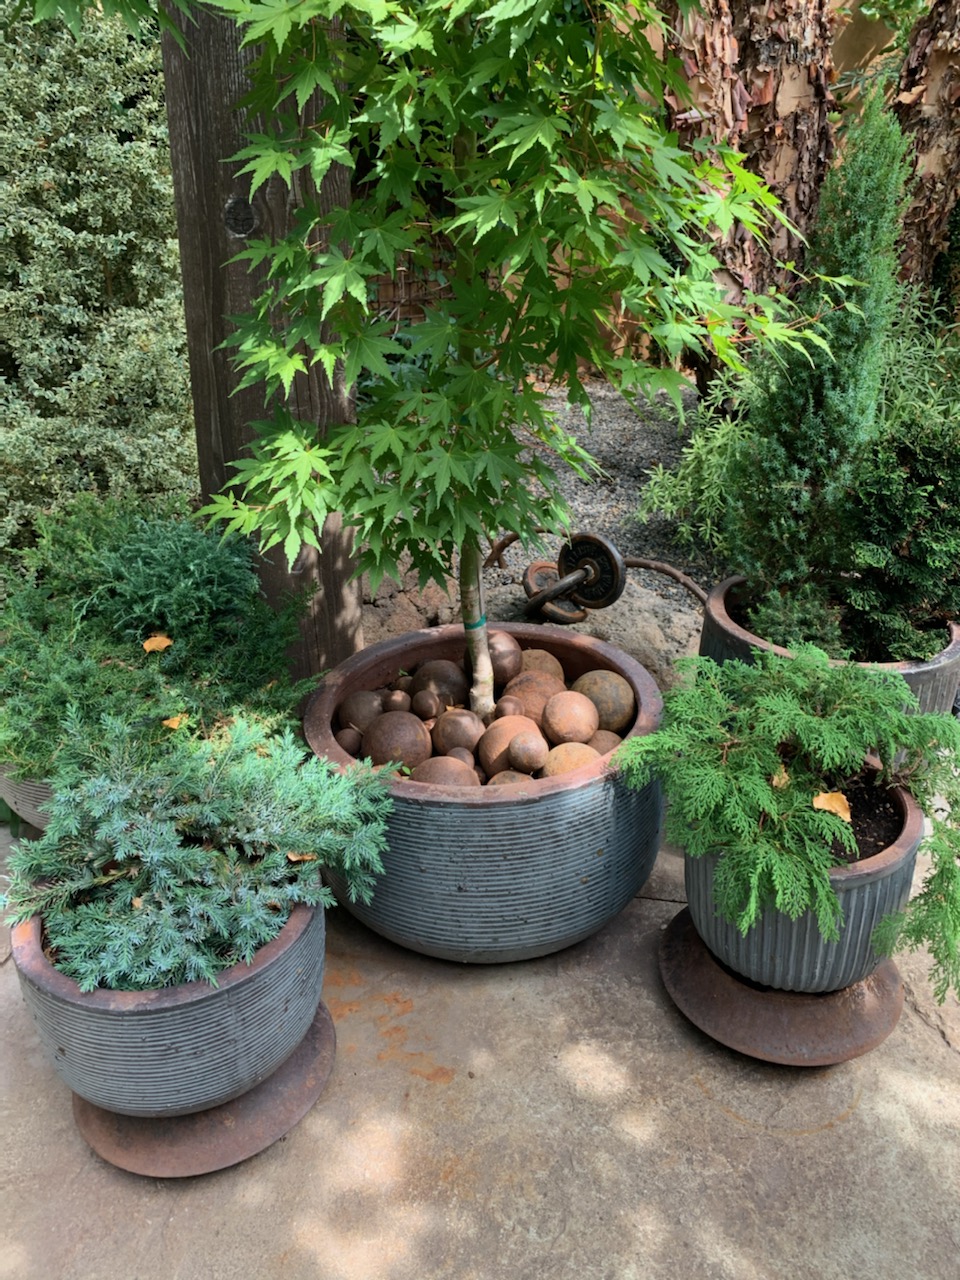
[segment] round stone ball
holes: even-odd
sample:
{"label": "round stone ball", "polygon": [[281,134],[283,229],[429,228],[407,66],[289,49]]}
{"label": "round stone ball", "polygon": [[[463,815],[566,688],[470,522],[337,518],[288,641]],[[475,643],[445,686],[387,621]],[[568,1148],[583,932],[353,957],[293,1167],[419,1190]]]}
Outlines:
{"label": "round stone ball", "polygon": [[359,730],[351,727],[339,730],[335,735],[335,739],[340,747],[349,755],[356,757],[360,751],[362,740],[362,735]]}
{"label": "round stone ball", "polygon": [[469,787],[480,787],[480,781],[473,766],[450,756],[432,756],[413,769],[410,775],[412,781],[444,786]]}
{"label": "round stone ball", "polygon": [[409,693],[413,680],[413,676],[409,674],[404,674],[397,677],[392,686],[397,690]]}
{"label": "round stone ball", "polygon": [[469,682],[462,668],[452,661],[444,659],[434,659],[423,663],[414,674],[410,689],[411,697],[426,689],[435,693],[444,707],[462,706],[469,701]]}
{"label": "round stone ball", "polygon": [[472,753],[485,731],[484,723],[475,713],[464,708],[455,708],[443,712],[437,719],[432,731],[434,750],[439,755],[446,755],[454,747],[463,747]]}
{"label": "round stone ball", "polygon": [[410,712],[391,711],[383,713],[372,722],[363,735],[361,753],[376,765],[383,765],[392,761],[412,770],[432,755],[432,743],[430,733],[420,718]]}
{"label": "round stone ball", "polygon": [[476,755],[480,765],[489,778],[509,767],[509,748],[511,740],[518,732],[532,730],[539,734],[539,729],[535,722],[525,716],[507,716],[493,721],[478,741]]}
{"label": "round stone ball", "polygon": [[510,715],[524,715],[524,705],[521,699],[512,695],[504,694],[497,702],[494,708],[494,718],[500,718]]}
{"label": "round stone ball", "polygon": [[367,690],[360,690],[348,695],[340,705],[338,712],[341,728],[353,728],[363,734],[374,719],[383,712],[382,694]]}
{"label": "round stone ball", "polygon": [[583,694],[566,690],[555,695],[544,705],[541,726],[546,737],[555,745],[569,742],[588,743],[599,727],[599,713],[593,702]]}
{"label": "round stone ball", "polygon": [[443,709],[440,697],[433,691],[428,689],[422,689],[412,695],[410,710],[422,720],[433,720],[440,714]]}
{"label": "round stone ball", "polygon": [[522,651],[522,672],[532,671],[540,672],[554,676],[565,684],[565,675],[562,665],[557,658],[544,649],[531,648]]}
{"label": "round stone ball", "polygon": [[502,771],[489,779],[487,786],[500,786],[511,785],[519,783],[530,783],[531,779],[528,774],[518,771],[508,769]]}
{"label": "round stone ball", "polygon": [[551,749],[541,773],[541,777],[553,777],[569,772],[593,761],[599,759],[599,754],[596,750],[584,743],[571,742],[558,745]]}
{"label": "round stone ball", "polygon": [[502,686],[522,671],[522,650],[518,641],[507,632],[492,630],[488,632],[488,643],[495,685]]}
{"label": "round stone ball", "polygon": [[406,691],[398,690],[386,690],[382,697],[382,710],[387,711],[399,710],[402,711],[410,711],[412,700],[410,696]]}
{"label": "round stone ball", "polygon": [[633,723],[637,713],[636,702],[632,687],[624,677],[615,672],[598,669],[584,674],[573,683],[572,689],[587,696],[596,706],[599,714],[599,728],[620,734]]}
{"label": "round stone ball", "polygon": [[622,738],[617,734],[607,730],[599,729],[589,741],[587,745],[591,746],[601,755],[605,755],[614,750],[620,745]]}
{"label": "round stone ball", "polygon": [[460,761],[468,765],[472,770],[476,770],[476,762],[473,752],[462,747],[454,747],[446,753],[449,757]]}
{"label": "round stone ball", "polygon": [[553,675],[535,670],[523,672],[512,680],[506,687],[504,694],[519,698],[524,708],[523,714],[540,725],[544,706],[551,697],[566,690],[562,680]]}
{"label": "round stone ball", "polygon": [[535,730],[521,730],[511,739],[508,749],[508,761],[511,770],[526,774],[533,774],[544,767],[550,748],[549,744],[540,732]]}

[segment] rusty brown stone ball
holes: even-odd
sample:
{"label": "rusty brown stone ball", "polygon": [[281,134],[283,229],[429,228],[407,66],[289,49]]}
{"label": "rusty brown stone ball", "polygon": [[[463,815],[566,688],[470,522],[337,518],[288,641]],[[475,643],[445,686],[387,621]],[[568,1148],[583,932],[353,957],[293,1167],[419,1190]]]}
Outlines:
{"label": "rusty brown stone ball", "polygon": [[454,747],[446,753],[449,757],[460,761],[466,764],[472,769],[476,770],[476,762],[473,752],[462,747]]}
{"label": "rusty brown stone ball", "polygon": [[455,662],[445,659],[434,659],[423,663],[414,674],[410,689],[411,697],[422,691],[428,690],[436,694],[444,707],[461,706],[467,704],[469,697],[469,682],[463,670]]}
{"label": "rusty brown stone ball", "polygon": [[524,705],[521,699],[512,695],[504,694],[497,702],[494,709],[494,718],[501,718],[508,715],[524,715]]}
{"label": "rusty brown stone ball", "polygon": [[382,697],[382,710],[387,711],[397,710],[404,711],[410,711],[412,700],[409,694],[405,691],[393,689],[385,691]]}
{"label": "rusty brown stone ball", "polygon": [[473,767],[454,757],[448,755],[430,757],[412,770],[410,777],[412,781],[437,785],[463,787],[480,787],[480,781]]}
{"label": "rusty brown stone ball", "polygon": [[543,767],[548,757],[550,745],[538,730],[521,730],[511,739],[508,749],[508,761],[511,770],[530,775],[535,773]]}
{"label": "rusty brown stone ball", "polygon": [[440,697],[433,690],[424,689],[413,693],[410,710],[422,720],[435,719],[443,709]]}
{"label": "rusty brown stone ball", "polygon": [[598,752],[585,743],[569,742],[552,747],[541,773],[541,777],[554,777],[571,771],[600,758]]}
{"label": "rusty brown stone ball", "polygon": [[502,771],[489,779],[487,786],[496,787],[521,783],[529,783],[532,781],[529,775],[522,772],[508,769]]}
{"label": "rusty brown stone ball", "polygon": [[615,672],[598,669],[584,674],[573,683],[572,689],[585,695],[596,705],[599,715],[599,728],[620,734],[632,724],[637,714],[636,701],[632,686],[624,677]]}
{"label": "rusty brown stone ball", "polygon": [[369,726],[363,736],[361,751],[364,757],[369,757],[375,765],[382,765],[392,761],[412,770],[432,755],[432,743],[430,733],[422,721],[411,712],[391,711],[382,713]]}
{"label": "rusty brown stone ball", "polygon": [[561,683],[565,683],[565,674],[561,663],[555,656],[543,649],[533,648],[522,650],[522,672],[539,672],[556,677]]}
{"label": "rusty brown stone ball", "polygon": [[599,729],[589,741],[587,745],[593,747],[600,755],[604,755],[616,749],[620,744],[622,739],[619,735],[608,730]]}
{"label": "rusty brown stone ball", "polygon": [[555,745],[567,742],[587,743],[599,727],[599,714],[596,707],[588,697],[575,691],[564,690],[550,698],[543,708],[541,726],[546,737]]}
{"label": "rusty brown stone ball", "polygon": [[340,705],[338,712],[341,728],[356,728],[362,735],[372,721],[383,712],[381,694],[368,690],[361,690],[349,694]]}
{"label": "rusty brown stone ball", "polygon": [[532,719],[540,726],[544,706],[551,697],[565,690],[565,685],[556,676],[536,670],[523,672],[507,684],[504,694],[519,698],[524,708],[523,714]]}
{"label": "rusty brown stone ball", "polygon": [[489,778],[509,767],[509,748],[511,740],[518,732],[532,730],[539,733],[537,724],[526,716],[507,716],[493,721],[478,742],[476,752],[479,763]]}
{"label": "rusty brown stone ball", "polygon": [[358,756],[362,741],[362,735],[359,730],[352,727],[339,730],[335,735],[335,739],[340,747],[350,756]]}
{"label": "rusty brown stone ball", "polygon": [[443,712],[438,718],[432,732],[434,749],[438,755],[447,755],[453,747],[463,747],[472,753],[485,730],[483,722],[475,713],[464,708],[455,708]]}
{"label": "rusty brown stone ball", "polygon": [[502,686],[522,671],[522,652],[519,642],[507,632],[492,630],[488,632],[488,643],[495,685]]}

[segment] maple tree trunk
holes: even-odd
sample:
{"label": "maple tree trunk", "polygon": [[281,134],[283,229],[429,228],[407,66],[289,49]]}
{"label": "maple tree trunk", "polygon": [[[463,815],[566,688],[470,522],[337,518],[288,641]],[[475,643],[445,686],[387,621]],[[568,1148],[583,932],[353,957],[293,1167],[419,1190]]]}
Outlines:
{"label": "maple tree trunk", "polygon": [[914,281],[930,283],[938,256],[947,249],[950,217],[960,200],[960,0],[934,0],[929,12],[919,20],[912,32],[894,106],[904,132],[912,141],[914,185],[911,202],[905,215],[901,259],[904,276]]}
{"label": "maple tree trunk", "polygon": [[[261,187],[250,201],[250,176],[237,174],[241,164],[224,162],[243,146],[244,119],[235,106],[249,87],[246,72],[250,53],[239,48],[239,33],[235,22],[194,8],[189,19],[175,15],[187,47],[180,49],[169,33],[163,36],[164,70],[201,488],[205,498],[222,489],[232,476],[229,463],[240,458],[253,436],[248,424],[265,416],[263,389],[254,385],[233,394],[239,379],[222,344],[231,331],[230,317],[247,312],[260,290],[260,277],[243,263],[229,263],[250,235],[280,237],[288,230],[296,196],[276,178]],[[293,676],[307,676],[338,663],[362,646],[360,583],[348,581],[354,567],[352,537],[337,517],[330,517],[323,528],[323,555],[306,546],[292,573],[278,547],[260,561],[260,578],[265,595],[274,604],[293,591],[311,591],[310,607],[301,625],[301,640],[288,656]],[[310,374],[297,376],[288,405],[295,416],[318,426],[348,419],[352,410],[342,385],[330,386],[318,365]],[[329,206],[349,200],[348,171],[337,165],[322,185],[321,198]]]}
{"label": "maple tree trunk", "polygon": [[[745,156],[747,169],[759,175],[778,196],[786,216],[805,235],[817,210],[820,186],[835,147],[830,113],[834,106],[831,90],[834,19],[829,0],[701,0],[701,7],[683,18],[676,3],[666,5],[669,28],[667,50],[680,58],[692,101],[670,101],[673,126],[685,142],[711,137],[736,147]],[[776,263],[800,260],[803,244],[797,235],[777,226],[766,247],[736,227],[717,247],[724,282],[733,301],[740,301],[745,290],[762,291],[773,284],[784,285],[787,275]]]}

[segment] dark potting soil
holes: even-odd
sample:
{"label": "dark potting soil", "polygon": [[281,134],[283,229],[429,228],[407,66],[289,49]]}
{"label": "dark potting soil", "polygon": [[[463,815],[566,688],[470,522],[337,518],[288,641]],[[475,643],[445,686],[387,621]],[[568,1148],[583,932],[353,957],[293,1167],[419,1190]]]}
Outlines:
{"label": "dark potting soil", "polygon": [[859,850],[859,857],[855,858],[839,841],[834,841],[833,852],[839,861],[848,862],[861,861],[879,853],[898,839],[903,827],[903,817],[887,789],[875,783],[875,775],[867,774],[849,780],[840,788],[850,805],[852,830]]}

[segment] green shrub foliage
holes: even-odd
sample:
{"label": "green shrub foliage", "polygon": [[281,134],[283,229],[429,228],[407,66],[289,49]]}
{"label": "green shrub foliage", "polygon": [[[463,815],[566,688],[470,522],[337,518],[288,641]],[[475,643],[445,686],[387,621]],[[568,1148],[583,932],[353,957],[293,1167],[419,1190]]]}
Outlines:
{"label": "green shrub foliage", "polygon": [[306,752],[290,730],[272,734],[255,720],[239,716],[206,738],[176,731],[163,738],[132,734],[126,718],[105,717],[91,734],[91,725],[73,713],[68,720],[58,763],[49,825],[39,840],[22,842],[12,854],[8,902],[17,921],[41,913],[46,944],[57,967],[87,991],[98,988],[143,990],[197,980],[211,981],[228,965],[251,961],[256,951],[278,934],[295,903],[333,905],[332,893],[321,883],[320,866],[335,866],[345,876],[352,895],[368,900],[381,864],[388,796],[383,777],[362,764],[345,773]]}
{"label": "green shrub foliage", "polygon": [[196,491],[197,483],[158,40],[136,41],[120,20],[100,17],[73,36],[57,22],[25,23],[12,0],[0,0],[0,169],[6,176],[0,187],[0,565],[9,576],[12,553],[33,543],[37,514],[56,509],[75,492],[134,493],[145,497]]}

